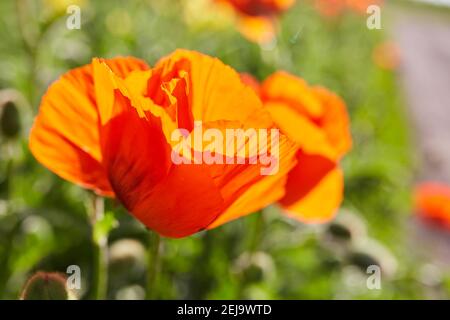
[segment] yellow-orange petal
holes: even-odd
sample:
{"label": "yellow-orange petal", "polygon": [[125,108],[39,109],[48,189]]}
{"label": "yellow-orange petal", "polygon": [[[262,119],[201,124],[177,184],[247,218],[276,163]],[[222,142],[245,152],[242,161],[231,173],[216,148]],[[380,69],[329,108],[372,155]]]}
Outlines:
{"label": "yellow-orange petal", "polygon": [[304,152],[310,154],[319,154],[335,161],[339,156],[334,147],[329,143],[328,138],[324,131],[314,123],[307,117],[298,112],[287,104],[274,102],[268,102],[264,104],[271,115],[273,120],[284,134],[286,134],[291,140],[295,141]]}
{"label": "yellow-orange petal", "polygon": [[250,74],[248,73],[240,73],[240,76],[243,83],[251,87],[255,92],[259,97],[261,93],[261,88],[260,84],[257,79]]}
{"label": "yellow-orange petal", "polygon": [[[95,93],[92,66],[87,65],[68,72],[50,86],[41,103],[39,112],[30,134],[30,150],[39,162],[63,178],[87,188],[93,189],[100,194],[113,195],[100,163],[101,157],[99,142],[97,101]],[[117,58],[104,61],[120,76],[124,76],[132,70],[147,67],[142,61],[132,58]]]}
{"label": "yellow-orange petal", "polygon": [[257,211],[266,207],[282,198],[285,193],[285,185],[288,172],[295,166],[296,162],[295,155],[297,150],[297,146],[285,136],[281,135],[278,146],[279,150],[278,162],[279,168],[277,172],[271,175],[263,176],[246,189],[207,229],[211,229],[233,220]]}
{"label": "yellow-orange petal", "polygon": [[181,61],[185,61],[189,70],[191,108],[194,120],[209,122],[225,120],[230,121],[238,121],[252,128],[270,127],[272,123],[268,114],[263,108],[260,100],[252,89],[242,82],[238,73],[233,69],[226,65],[216,58],[193,51],[179,49],[173,53],[159,61],[155,67],[162,67],[168,70],[173,69],[175,65]]}
{"label": "yellow-orange petal", "polygon": [[348,116],[345,104],[342,99],[335,94],[322,87],[311,87],[302,79],[285,72],[277,72],[266,79],[261,86],[260,94],[265,106],[268,110],[278,127],[302,147],[307,154],[320,154],[334,160],[338,159],[351,148],[351,139]]}
{"label": "yellow-orange petal", "polygon": [[109,196],[113,196],[113,192],[108,181],[104,170],[100,163],[89,154],[53,129],[49,127],[38,118],[35,120],[30,139],[29,147],[32,153],[39,162],[62,178],[66,180],[92,190],[101,195]]}
{"label": "yellow-orange petal", "polygon": [[324,113],[317,123],[323,130],[326,135],[330,145],[331,145],[339,156],[342,156],[350,150],[352,146],[352,139],[350,129],[350,120],[345,103],[339,96],[324,88],[319,86],[317,87],[313,87],[312,90],[320,101],[324,109]]}
{"label": "yellow-orange petal", "polygon": [[274,18],[266,16],[252,16],[242,15],[238,20],[238,29],[243,36],[247,39],[253,42],[261,44],[269,43],[274,40],[276,33],[276,23]]}
{"label": "yellow-orange petal", "polygon": [[302,114],[313,120],[321,117],[325,111],[318,97],[314,93],[306,82],[302,79],[286,72],[282,71],[278,71],[268,77],[261,85],[261,97],[263,101],[283,103],[296,110],[297,112]]}
{"label": "yellow-orange petal", "polygon": [[298,154],[298,163],[294,169],[289,173],[288,180],[286,184],[286,194],[279,202],[283,208],[286,215],[306,223],[322,223],[331,220],[337,212],[342,201],[344,184],[342,171],[334,162],[322,157],[303,154]]}
{"label": "yellow-orange petal", "polygon": [[295,4],[296,0],[272,0],[275,5],[281,10],[286,10],[293,6]]}

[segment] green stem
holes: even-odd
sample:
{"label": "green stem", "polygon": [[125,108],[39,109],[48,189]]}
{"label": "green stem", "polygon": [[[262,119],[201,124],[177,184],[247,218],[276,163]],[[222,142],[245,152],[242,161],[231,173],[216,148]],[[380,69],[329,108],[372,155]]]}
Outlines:
{"label": "green stem", "polygon": [[[249,262],[252,260],[254,254],[259,250],[261,242],[263,238],[263,232],[265,223],[264,210],[265,209],[261,209],[261,210],[253,215],[252,219],[250,228],[251,232],[251,237],[248,242],[247,250]],[[236,292],[237,296],[237,299],[241,299],[245,298],[244,295],[244,291],[246,283],[245,277],[242,277],[238,283]]]}
{"label": "green stem", "polygon": [[[19,33],[29,62],[28,71],[29,69],[29,76],[28,99],[33,107],[34,108],[36,100],[36,88],[38,87],[38,83],[36,75],[37,49],[37,45],[40,40],[41,34],[37,31],[34,33],[30,33],[30,28],[26,26],[30,24],[31,19],[29,10],[28,10],[26,1],[22,0],[16,0],[16,13]],[[39,26],[35,26],[35,30],[39,30]]]}
{"label": "green stem", "polygon": [[107,296],[107,279],[108,273],[107,260],[108,258],[107,235],[103,235],[99,236],[96,232],[96,226],[104,218],[104,198],[95,195],[93,203],[93,207],[91,219],[92,228],[93,252],[93,263],[92,282],[91,299],[104,300]]}
{"label": "green stem", "polygon": [[262,241],[263,231],[264,226],[265,222],[264,213],[264,208],[257,213],[255,215],[252,227],[252,237],[249,244],[248,250],[250,254],[254,254],[259,248],[260,242]]}
{"label": "green stem", "polygon": [[149,300],[156,299],[157,295],[156,296],[157,290],[157,274],[159,270],[160,266],[160,262],[161,254],[162,243],[160,235],[155,232],[149,232],[149,245],[148,249],[147,270],[147,278],[146,295],[146,299]]}

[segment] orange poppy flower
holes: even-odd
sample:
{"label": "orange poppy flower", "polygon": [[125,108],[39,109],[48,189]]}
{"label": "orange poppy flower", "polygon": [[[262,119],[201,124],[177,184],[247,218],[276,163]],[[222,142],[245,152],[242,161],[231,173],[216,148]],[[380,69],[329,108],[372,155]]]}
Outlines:
{"label": "orange poppy flower", "polygon": [[[192,51],[178,50],[151,68],[136,58],[119,58],[108,60],[94,59],[91,64],[68,72],[50,86],[41,103],[39,114],[36,119],[30,135],[30,149],[38,161],[63,178],[103,195],[115,197],[138,219],[151,229],[167,237],[183,237],[255,211],[277,200],[283,192],[283,186],[279,181],[285,179],[286,174],[295,164],[295,145],[282,135],[279,139],[279,170],[277,174],[264,176],[260,174],[261,164],[239,163],[224,164],[186,163],[174,164],[172,157],[175,146],[171,135],[178,129],[184,129],[191,135],[197,131],[196,121],[201,121],[203,128],[211,127],[221,131],[231,128],[273,128],[274,124],[253,91],[242,83],[237,73],[217,59]],[[247,192],[258,181],[259,192]],[[188,152],[198,154],[195,144]],[[272,154],[274,144],[267,147],[268,153]]]}
{"label": "orange poppy flower", "polygon": [[297,156],[298,164],[289,172],[286,184],[286,192],[279,202],[284,209],[286,214],[301,221],[317,223],[328,221],[334,216],[342,201],[343,195],[343,175],[338,162],[351,147],[352,142],[349,127],[349,120],[344,102],[336,95],[321,87],[311,87],[304,80],[284,72],[276,72],[259,85],[248,75],[242,75],[243,80],[258,92],[264,105],[271,115],[274,121],[284,134],[297,143],[298,149]]}
{"label": "orange poppy flower", "polygon": [[376,5],[380,6],[383,4],[383,0],[315,0],[315,6],[320,13],[324,16],[329,17],[335,17],[341,15],[344,11],[349,10],[356,12],[360,14],[366,14],[367,8],[371,5]]}
{"label": "orange poppy flower", "polygon": [[436,182],[426,182],[421,184],[420,184],[415,188],[414,199],[415,208],[418,215],[425,220],[436,223],[450,230],[450,186]]}
{"label": "orange poppy flower", "polygon": [[217,2],[231,7],[238,15],[238,27],[243,36],[247,38],[248,40],[259,43],[266,43],[271,41],[275,35],[275,30],[276,16],[290,8],[295,2],[295,0],[214,0]]}

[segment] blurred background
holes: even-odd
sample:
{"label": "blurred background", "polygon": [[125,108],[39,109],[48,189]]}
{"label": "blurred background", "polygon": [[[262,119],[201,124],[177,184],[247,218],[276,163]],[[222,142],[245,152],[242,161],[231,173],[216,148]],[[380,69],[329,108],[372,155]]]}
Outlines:
{"label": "blurred background", "polygon": [[[415,182],[428,179],[450,182],[450,10],[446,1],[385,1],[381,12],[382,29],[369,30],[366,24],[368,13],[350,9],[331,13],[323,10],[312,0],[300,0],[280,17],[276,38],[268,44],[249,43],[236,29],[233,16],[217,7],[211,0],[132,0],[128,1],[58,0],[7,0],[0,2],[0,233],[0,299],[17,299],[27,279],[38,270],[65,273],[69,265],[77,265],[81,267],[82,285],[76,294],[79,298],[89,298],[94,251],[88,214],[91,197],[88,192],[60,179],[35,161],[27,147],[28,133],[41,97],[50,83],[67,70],[89,63],[93,57],[135,56],[145,60],[151,65],[178,47],[192,49],[217,57],[241,72],[248,72],[261,79],[280,69],[299,75],[310,83],[326,86],[343,97],[350,113],[354,146],[343,162],[346,180],[345,201],[336,220],[328,225],[308,226],[281,216],[277,207],[270,207],[259,215],[251,215],[210,231],[179,240],[164,239],[162,261],[157,284],[157,298],[224,299],[450,299],[450,232],[438,225],[427,223],[415,217],[411,194]],[[140,299],[144,298],[147,234],[146,229],[113,201],[107,201],[106,209],[114,221],[109,237],[109,279],[107,296],[111,299]],[[382,267],[381,290],[370,290],[367,286],[367,266],[374,264]],[[66,28],[67,8],[72,3],[81,8],[81,28],[72,30]]]}

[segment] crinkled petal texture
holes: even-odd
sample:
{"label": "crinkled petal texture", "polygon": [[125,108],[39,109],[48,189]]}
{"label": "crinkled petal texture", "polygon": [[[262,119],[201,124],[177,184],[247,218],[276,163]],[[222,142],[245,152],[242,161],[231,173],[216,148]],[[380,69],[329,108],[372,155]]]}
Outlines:
{"label": "crinkled petal texture", "polygon": [[[213,148],[200,138],[200,146],[197,142],[198,133],[210,128],[220,133],[233,129],[271,129],[275,127],[269,114],[251,88],[243,84],[235,71],[214,58],[192,51],[178,50],[149,69],[139,61],[134,68],[117,67],[111,61],[94,59],[92,64],[81,69],[85,73],[68,74],[73,77],[70,86],[59,80],[52,86],[44,99],[30,138],[30,148],[39,161],[62,177],[103,194],[114,195],[133,215],[150,228],[167,237],[183,237],[207,228],[214,227],[243,215],[248,214],[280,199],[284,194],[284,182],[288,172],[296,163],[296,145],[282,134],[274,143],[268,143],[266,155],[275,161],[277,170],[267,176],[261,175],[262,162],[251,163],[250,139],[240,140],[230,154],[226,148]],[[234,161],[205,161],[205,155],[225,160],[231,157]],[[51,111],[66,125],[55,124]]]}
{"label": "crinkled petal texture", "polygon": [[439,225],[449,230],[450,230],[450,186],[439,182],[424,182],[415,187],[414,197],[415,207],[417,214],[428,221],[434,222]]}
{"label": "crinkled petal texture", "polygon": [[333,218],[342,201],[344,184],[342,171],[339,167],[339,160],[351,147],[351,137],[349,129],[349,121],[344,102],[336,95],[321,87],[311,87],[304,80],[284,72],[277,72],[266,79],[258,89],[265,106],[280,129],[300,147],[297,153],[298,164],[289,173],[286,185],[286,192],[284,196],[279,202],[287,214],[302,221],[314,223],[325,222]]}

